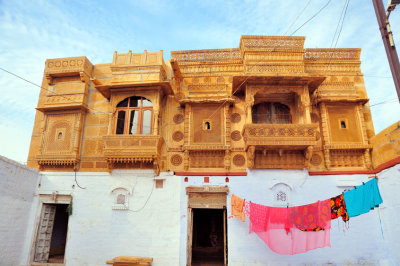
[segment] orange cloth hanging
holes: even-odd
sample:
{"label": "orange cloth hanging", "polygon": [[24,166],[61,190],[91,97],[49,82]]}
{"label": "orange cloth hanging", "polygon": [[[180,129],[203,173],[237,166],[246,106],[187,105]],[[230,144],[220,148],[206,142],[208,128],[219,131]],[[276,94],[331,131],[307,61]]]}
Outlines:
{"label": "orange cloth hanging", "polygon": [[242,221],[245,222],[245,215],[243,211],[244,201],[245,200],[241,198],[236,196],[237,195],[232,194],[231,199],[231,214]]}

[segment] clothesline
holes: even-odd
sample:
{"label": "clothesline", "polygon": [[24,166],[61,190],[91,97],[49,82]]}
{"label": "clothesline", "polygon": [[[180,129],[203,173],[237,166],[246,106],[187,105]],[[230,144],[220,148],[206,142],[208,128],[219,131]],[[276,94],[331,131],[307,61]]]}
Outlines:
{"label": "clothesline", "polygon": [[231,198],[231,214],[244,222],[246,215],[250,221],[249,234],[254,232],[275,252],[281,254],[293,254],[302,253],[313,249],[330,246],[330,236],[331,220],[341,217],[344,222],[348,221],[350,217],[354,217],[368,212],[383,202],[378,187],[376,177],[369,181],[353,189],[331,198],[310,204],[291,207],[275,207],[262,205],[245,200],[233,194]]}

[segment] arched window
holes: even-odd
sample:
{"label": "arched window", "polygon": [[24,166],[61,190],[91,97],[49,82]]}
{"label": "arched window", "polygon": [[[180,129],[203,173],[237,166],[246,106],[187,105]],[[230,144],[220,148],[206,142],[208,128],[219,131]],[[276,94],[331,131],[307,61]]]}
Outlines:
{"label": "arched window", "polygon": [[125,99],[118,103],[116,110],[115,134],[151,134],[153,125],[153,109],[151,101],[143,97],[137,96],[133,96]]}
{"label": "arched window", "polygon": [[283,104],[275,102],[263,102],[253,106],[252,111],[252,117],[253,123],[257,123],[278,124],[290,124],[292,119],[291,120],[290,108]]}

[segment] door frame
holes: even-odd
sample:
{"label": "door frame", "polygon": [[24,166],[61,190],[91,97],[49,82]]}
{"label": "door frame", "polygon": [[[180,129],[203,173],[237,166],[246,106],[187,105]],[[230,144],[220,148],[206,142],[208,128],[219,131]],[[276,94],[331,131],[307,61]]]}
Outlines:
{"label": "door frame", "polygon": [[188,197],[188,209],[187,240],[187,261],[186,265],[189,266],[192,264],[192,256],[193,234],[193,208],[198,209],[223,209],[223,216],[224,240],[224,264],[227,265],[227,210],[227,196],[229,192],[229,187],[225,186],[190,186],[186,188],[186,193]]}

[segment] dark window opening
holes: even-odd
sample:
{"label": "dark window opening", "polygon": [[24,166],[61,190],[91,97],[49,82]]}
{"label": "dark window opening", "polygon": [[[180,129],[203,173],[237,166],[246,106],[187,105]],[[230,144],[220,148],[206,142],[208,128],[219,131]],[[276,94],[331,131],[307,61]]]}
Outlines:
{"label": "dark window opening", "polygon": [[192,253],[192,265],[201,265],[204,263],[210,263],[218,265],[224,264],[224,216],[224,209],[193,209],[193,230]]}
{"label": "dark window opening", "polygon": [[34,262],[60,263],[64,263],[64,259],[67,236],[68,222],[69,215],[67,211],[68,204],[43,204],[43,205],[36,243]]}
{"label": "dark window opening", "polygon": [[58,140],[61,140],[62,138],[62,134],[63,136],[62,132],[59,132],[58,135]]}
{"label": "dark window opening", "polygon": [[211,123],[207,121],[204,123],[204,130],[211,130]]}
{"label": "dark window opening", "polygon": [[346,128],[346,124],[345,121],[342,121],[340,122],[341,128]]}
{"label": "dark window opening", "polygon": [[257,123],[278,124],[291,124],[292,120],[289,107],[283,104],[275,102],[264,102],[257,104],[252,107],[252,117],[253,123]]}

